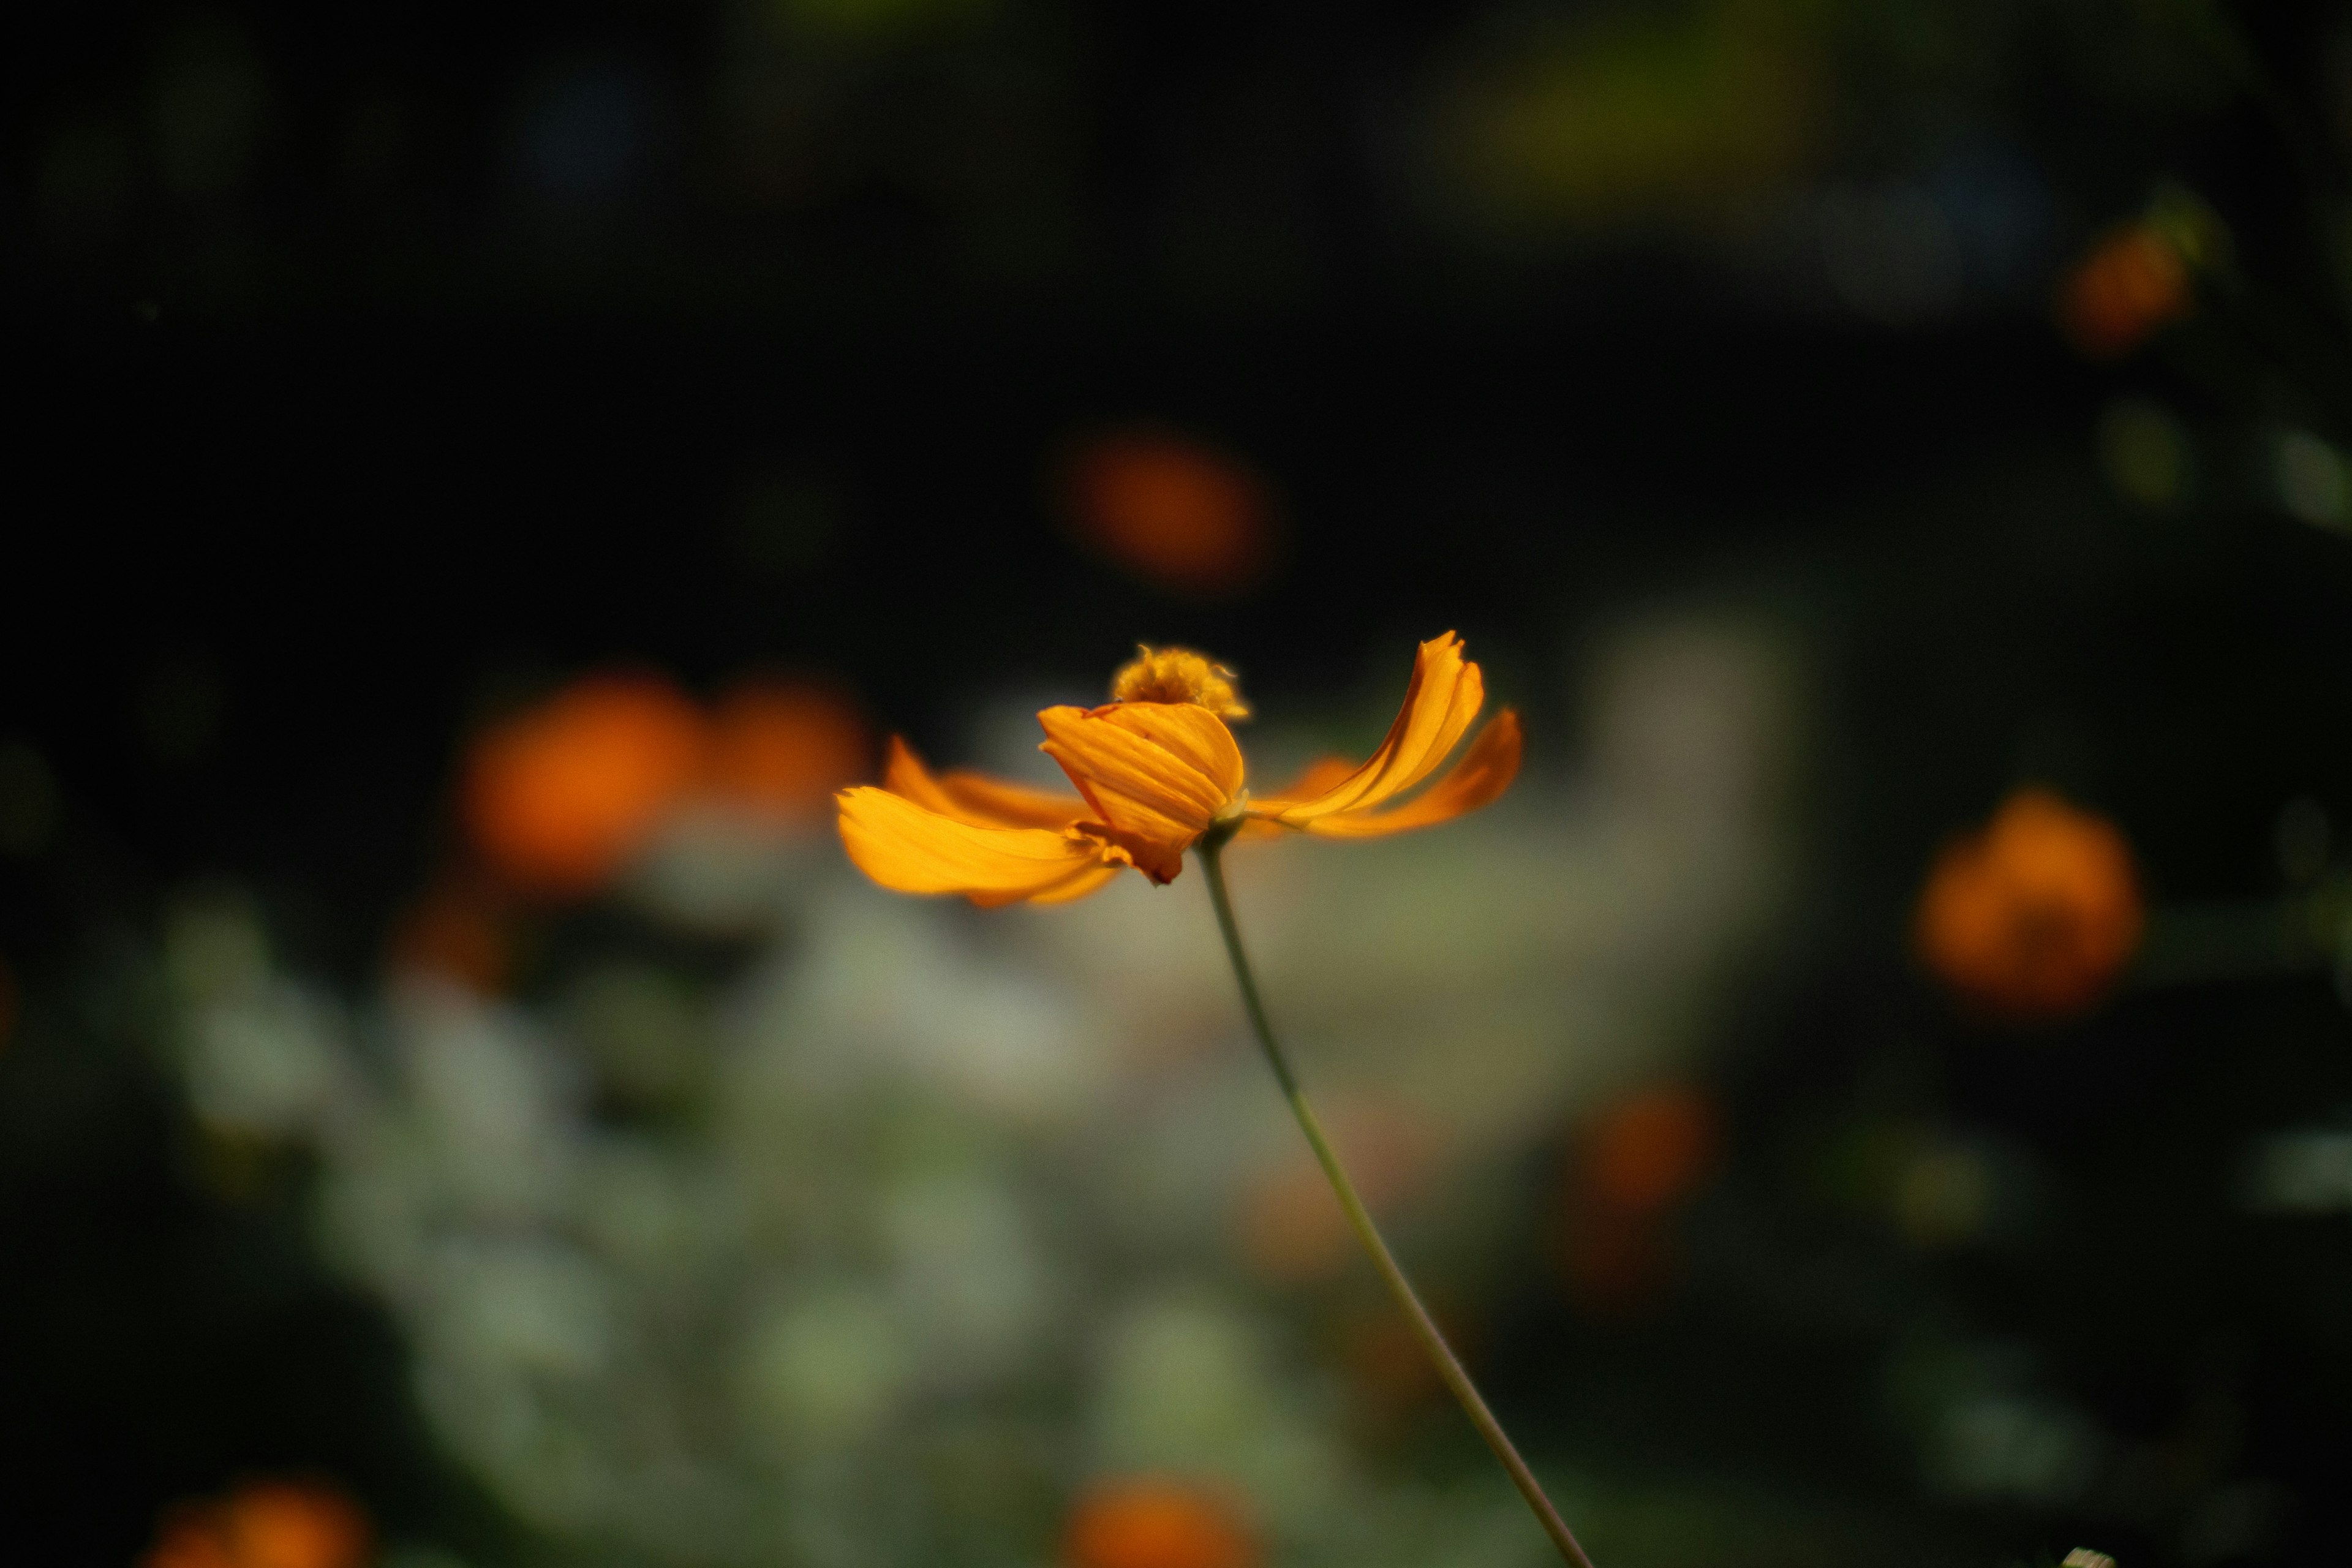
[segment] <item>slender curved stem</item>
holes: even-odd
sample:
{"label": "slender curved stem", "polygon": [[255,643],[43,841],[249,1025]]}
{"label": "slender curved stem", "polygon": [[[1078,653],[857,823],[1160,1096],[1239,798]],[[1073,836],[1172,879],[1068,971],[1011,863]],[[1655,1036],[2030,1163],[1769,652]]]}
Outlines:
{"label": "slender curved stem", "polygon": [[1270,1068],[1362,1246],[1439,1375],[1509,1477],[1565,1561],[1574,1568],[1592,1568],[1591,1561],[1473,1384],[1394,1258],[1319,1124],[1273,1030],[1241,940],[1221,863],[1222,839],[1203,838],[1197,850],[1245,1010]]}

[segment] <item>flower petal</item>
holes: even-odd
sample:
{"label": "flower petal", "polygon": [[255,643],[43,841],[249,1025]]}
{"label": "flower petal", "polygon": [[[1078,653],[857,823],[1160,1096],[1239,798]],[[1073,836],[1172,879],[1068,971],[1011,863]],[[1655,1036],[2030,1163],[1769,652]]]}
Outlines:
{"label": "flower petal", "polygon": [[1379,837],[1434,826],[1489,805],[1505,792],[1515,778],[1521,761],[1522,734],[1515,710],[1505,708],[1481,731],[1444,776],[1412,802],[1388,811],[1350,811],[1309,818],[1297,825],[1313,835],[1339,837]]}
{"label": "flower petal", "polygon": [[[1092,894],[1116,877],[1124,867],[1122,862],[1111,861],[1102,864],[1094,869],[1082,872],[1066,882],[1029,897],[1029,901],[1040,904],[1058,904],[1073,901]],[[985,900],[974,900],[984,904]]]}
{"label": "flower petal", "polygon": [[1071,707],[1048,708],[1038,715],[1048,737],[1041,748],[1055,758],[1108,826],[1121,834],[1180,854],[1240,795],[1244,769],[1239,748],[1223,721],[1207,709],[1190,703],[1127,702],[1087,710]]}
{"label": "flower petal", "polygon": [[1253,810],[1273,816],[1326,795],[1358,772],[1358,765],[1339,755],[1328,754],[1311,762],[1288,785],[1262,796],[1253,795]]}
{"label": "flower petal", "polygon": [[1094,889],[1117,865],[1116,851],[1080,834],[1043,829],[981,826],[946,816],[882,788],[860,785],[837,795],[839,833],[851,860],[874,881],[897,891],[926,894],[958,893],[987,907],[1028,899],[1068,899]]}
{"label": "flower petal", "polygon": [[1080,796],[1030,786],[962,769],[935,775],[900,737],[892,738],[882,787],[939,814],[977,826],[1062,829],[1087,816],[1090,808]]}
{"label": "flower petal", "polygon": [[1436,769],[1467,730],[1484,702],[1483,677],[1477,665],[1462,658],[1459,637],[1450,632],[1419,646],[1412,679],[1400,711],[1382,744],[1364,764],[1320,795],[1280,807],[1277,820],[1298,828],[1338,813],[1369,810],[1409,789]]}
{"label": "flower petal", "polygon": [[1342,756],[1330,753],[1310,763],[1289,784],[1264,797],[1252,797],[1249,818],[1238,832],[1241,838],[1254,839],[1282,837],[1291,831],[1274,819],[1292,806],[1321,795],[1352,774],[1358,766]]}

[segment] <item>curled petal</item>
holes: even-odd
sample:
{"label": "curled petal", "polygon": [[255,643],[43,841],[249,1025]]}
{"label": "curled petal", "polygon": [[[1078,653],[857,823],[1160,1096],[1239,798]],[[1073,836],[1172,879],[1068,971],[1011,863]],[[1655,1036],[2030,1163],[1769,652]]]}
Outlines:
{"label": "curled petal", "polygon": [[935,775],[900,737],[892,737],[882,787],[931,811],[976,826],[1063,829],[1088,815],[1087,804],[1077,795],[1034,787],[962,769]]}
{"label": "curled petal", "polygon": [[1368,811],[1405,792],[1434,772],[1467,730],[1484,702],[1483,677],[1477,665],[1462,658],[1460,639],[1451,632],[1420,645],[1412,679],[1400,711],[1380,748],[1366,763],[1317,797],[1281,805],[1278,821],[1301,828],[1339,813]]}
{"label": "curled petal", "polygon": [[1068,707],[1049,708],[1038,715],[1048,737],[1041,748],[1056,760],[1103,820],[1126,843],[1141,842],[1177,858],[1241,794],[1244,771],[1239,748],[1223,721],[1207,709],[1190,703],[1124,702],[1089,710]]}
{"label": "curled petal", "polygon": [[1100,840],[1105,847],[1105,853],[1142,872],[1154,882],[1162,885],[1172,882],[1181,871],[1183,855],[1191,840],[1170,840],[1128,832],[1099,822],[1088,822],[1078,825],[1076,831]]}
{"label": "curled petal", "polygon": [[885,789],[863,785],[837,795],[839,835],[852,861],[877,883],[898,891],[922,894],[959,893],[985,907],[1034,899],[1060,901],[1095,889],[1127,858],[1112,847],[1074,830],[981,826],[943,815]]}
{"label": "curled petal", "polygon": [[1481,731],[1445,775],[1412,802],[1390,810],[1334,813],[1297,823],[1305,831],[1319,836],[1338,837],[1380,837],[1434,826],[1487,805],[1501,795],[1515,779],[1522,756],[1522,734],[1515,710],[1504,709]]}

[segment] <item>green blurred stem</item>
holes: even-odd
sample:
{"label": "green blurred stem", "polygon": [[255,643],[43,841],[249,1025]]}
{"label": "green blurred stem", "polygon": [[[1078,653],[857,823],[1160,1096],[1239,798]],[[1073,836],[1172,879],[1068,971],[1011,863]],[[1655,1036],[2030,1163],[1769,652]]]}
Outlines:
{"label": "green blurred stem", "polygon": [[1299,1126],[1343,1208],[1349,1224],[1433,1366],[1528,1505],[1565,1562],[1576,1568],[1592,1568],[1591,1561],[1473,1384],[1394,1258],[1318,1121],[1273,1030],[1239,933],[1221,861],[1225,834],[1202,838],[1197,850],[1244,1007],[1265,1058]]}

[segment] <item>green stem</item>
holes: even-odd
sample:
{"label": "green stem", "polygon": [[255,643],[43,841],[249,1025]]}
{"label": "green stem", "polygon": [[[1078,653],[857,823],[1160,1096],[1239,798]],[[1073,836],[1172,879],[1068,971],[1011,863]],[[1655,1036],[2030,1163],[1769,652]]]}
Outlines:
{"label": "green stem", "polygon": [[1197,848],[1218,921],[1246,1012],[1269,1067],[1359,1239],[1438,1373],[1507,1473],[1566,1563],[1576,1568],[1593,1568],[1590,1560],[1485,1402],[1401,1268],[1320,1126],[1272,1028],[1239,933],[1221,862],[1223,838],[1203,838]]}

